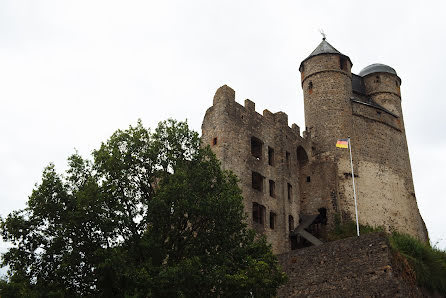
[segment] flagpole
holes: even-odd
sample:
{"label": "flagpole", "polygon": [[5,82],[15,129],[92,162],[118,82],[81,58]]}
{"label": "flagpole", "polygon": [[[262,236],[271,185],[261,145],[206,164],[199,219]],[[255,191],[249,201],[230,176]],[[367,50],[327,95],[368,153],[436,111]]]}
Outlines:
{"label": "flagpole", "polygon": [[350,158],[352,175],[352,180],[354,196],[355,208],[356,222],[357,230],[357,234],[358,238],[360,236],[359,227],[358,217],[357,202],[355,186],[354,176],[354,172],[352,158],[351,144],[350,137],[348,137],[348,145],[350,154]]}

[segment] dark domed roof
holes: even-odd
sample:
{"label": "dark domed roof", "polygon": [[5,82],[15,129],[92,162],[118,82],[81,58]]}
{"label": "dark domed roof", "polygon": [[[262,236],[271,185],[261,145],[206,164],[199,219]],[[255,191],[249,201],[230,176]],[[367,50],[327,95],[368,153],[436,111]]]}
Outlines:
{"label": "dark domed roof", "polygon": [[392,74],[397,75],[396,70],[391,67],[383,64],[375,63],[377,64],[372,64],[364,68],[359,72],[359,76],[361,76],[363,77],[372,73],[376,73],[381,72],[388,73]]}
{"label": "dark domed roof", "polygon": [[302,61],[299,70],[301,69],[304,62],[311,58],[315,56],[326,54],[336,54],[344,57],[348,59],[349,60],[351,65],[353,65],[349,57],[341,53],[330,44],[323,38],[322,42],[318,45],[316,49],[306,58]]}

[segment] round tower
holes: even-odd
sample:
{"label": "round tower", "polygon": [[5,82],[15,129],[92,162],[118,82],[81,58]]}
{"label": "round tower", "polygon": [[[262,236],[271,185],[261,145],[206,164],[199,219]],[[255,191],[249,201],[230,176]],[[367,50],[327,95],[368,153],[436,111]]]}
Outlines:
{"label": "round tower", "polygon": [[371,64],[360,71],[359,76],[363,77],[366,95],[374,101],[399,117],[402,117],[400,87],[401,81],[396,72],[392,67],[382,64]]}
{"label": "round tower", "polygon": [[[391,167],[406,174],[410,177],[410,182],[408,187],[413,193],[413,187],[410,164],[404,125],[401,101],[400,87],[401,81],[396,72],[392,67],[382,64],[371,64],[360,71],[358,75],[362,77],[364,84],[365,94],[372,104],[377,104],[395,116],[390,118],[394,120],[390,122],[395,129],[387,128],[388,132],[387,138],[391,138],[392,142],[386,146],[382,144],[373,150],[378,151],[386,152],[386,164]],[[384,133],[384,128],[381,128],[382,133]],[[382,121],[386,121],[381,115]]]}
{"label": "round tower", "polygon": [[318,46],[306,59],[301,62],[299,69],[301,73],[301,80],[304,96],[304,102],[306,129],[311,135],[312,140],[317,144],[317,153],[322,153],[335,150],[335,144],[337,139],[350,136],[352,124],[351,123],[351,109],[350,98],[352,94],[351,70],[352,64],[350,58],[337,50],[324,39]]}
{"label": "round tower", "polygon": [[360,173],[357,184],[359,191],[359,199],[361,207],[362,222],[371,225],[379,225],[415,236],[423,241],[428,241],[428,234],[423,220],[419,212],[416,200],[403,118],[400,89],[401,81],[394,68],[383,64],[372,64],[358,72],[364,83],[365,106],[361,109],[357,106],[353,108],[354,113],[362,116],[353,119],[354,134],[357,147],[356,156]]}

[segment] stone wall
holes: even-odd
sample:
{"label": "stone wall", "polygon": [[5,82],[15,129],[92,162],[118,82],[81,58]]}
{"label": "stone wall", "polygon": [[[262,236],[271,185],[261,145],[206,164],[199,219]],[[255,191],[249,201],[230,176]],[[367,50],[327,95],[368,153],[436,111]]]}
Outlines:
{"label": "stone wall", "polygon": [[[319,156],[310,163],[301,169],[300,184],[301,214],[318,214],[318,208],[325,208],[327,211],[327,226],[329,230],[334,227],[334,216],[341,211],[340,202],[338,198],[338,186],[337,166],[335,162],[327,156],[324,158],[323,156]],[[327,227],[323,226],[324,230]]]}
{"label": "stone wall", "polygon": [[[352,90],[350,64],[341,70],[340,59],[346,56],[330,53],[307,58],[302,64],[301,69],[306,125],[311,136],[313,160],[328,160],[327,165],[321,168],[321,164],[313,162],[307,172],[319,172],[313,185],[307,185],[301,179],[301,186],[304,195],[301,199],[302,210],[314,210],[314,206],[319,205],[323,202],[327,203],[332,196],[337,201],[332,210],[328,209],[329,223],[331,219],[330,215],[338,209],[343,218],[351,219],[355,217],[349,150],[335,148],[336,139],[351,137],[352,151],[358,198],[359,221],[363,224],[382,226],[389,230],[397,230],[414,236],[423,241],[428,241],[428,234],[418,209],[416,202],[401,106],[400,79],[397,75],[390,73],[372,73],[364,77],[354,76],[355,85],[364,87]],[[330,171],[336,171],[336,178],[330,177]],[[329,167],[330,162],[335,164]]]}
{"label": "stone wall", "polygon": [[[248,217],[248,223],[260,233],[266,235],[268,240],[272,244],[275,254],[290,250],[289,233],[289,217],[293,216],[293,229],[298,224],[300,211],[300,198],[299,175],[304,162],[298,160],[297,148],[301,147],[309,163],[309,142],[300,136],[300,128],[296,125],[288,126],[287,115],[282,112],[272,113],[265,109],[262,115],[256,112],[254,102],[246,99],[244,107],[235,101],[235,92],[229,86],[222,86],[216,91],[213,106],[207,110],[202,126],[202,140],[205,145],[209,144],[211,148],[221,162],[224,169],[233,171],[239,177],[244,201],[244,208]],[[253,203],[259,204],[262,208],[262,223],[253,218]],[[260,155],[256,156],[252,154],[251,142],[253,137],[261,143]],[[253,187],[253,172],[260,174],[262,186],[260,190]],[[270,179],[274,184],[274,193],[270,194]],[[274,157],[271,165],[269,158],[269,153],[272,149]],[[274,218],[270,216],[270,213],[276,214]],[[290,188],[290,196],[287,194]]]}
{"label": "stone wall", "polygon": [[[401,232],[407,233],[418,238],[423,241],[427,241],[428,237],[424,222],[420,215],[416,202],[409,157],[402,116],[393,115],[380,109],[380,108],[352,102],[352,120],[354,132],[352,136],[352,153],[355,165],[355,174],[359,175],[355,180],[357,188],[359,217],[361,223],[376,226],[382,226],[389,230],[395,229]],[[351,214],[353,210],[351,188],[351,176],[345,176],[344,172],[350,172],[347,149],[338,153],[340,173],[340,188],[343,192],[341,203]],[[396,112],[400,114],[400,107]],[[394,85],[396,80],[391,80]]]}
{"label": "stone wall", "polygon": [[384,234],[375,233],[357,237],[326,243],[321,246],[306,248],[278,255],[279,262],[289,278],[288,283],[279,289],[278,297],[422,297],[421,291],[415,286],[415,278],[413,273],[402,258],[392,253],[387,239]]}
{"label": "stone wall", "polygon": [[[214,97],[212,106],[207,110],[202,126],[202,139],[204,144],[209,145],[222,163],[223,169],[232,171],[239,177],[249,224],[260,233],[266,235],[276,254],[290,250],[289,230],[298,226],[300,216],[306,214],[317,214],[320,207],[327,210],[327,226],[321,227],[323,233],[333,227],[335,215],[340,214],[343,219],[353,220],[355,216],[349,150],[335,148],[337,139],[351,137],[353,164],[355,172],[360,223],[407,233],[424,241],[428,240],[427,230],[417,207],[401,106],[400,79],[396,74],[379,72],[367,74],[363,77],[351,73],[351,61],[347,56],[331,52],[308,57],[301,63],[301,82],[303,90],[306,128],[302,138],[298,125],[288,126],[288,116],[282,112],[272,113],[265,109],[262,115],[256,112],[254,102],[245,99],[244,107],[236,102],[234,90],[225,85],[218,89]],[[258,143],[258,152],[253,154],[252,141]],[[272,164],[269,158],[272,151],[274,156]],[[354,91],[352,85],[352,76],[354,80]]]}

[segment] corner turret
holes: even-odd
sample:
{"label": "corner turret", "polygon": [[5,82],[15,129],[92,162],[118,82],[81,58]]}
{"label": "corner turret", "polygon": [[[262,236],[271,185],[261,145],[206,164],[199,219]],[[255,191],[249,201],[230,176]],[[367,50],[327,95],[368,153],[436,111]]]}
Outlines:
{"label": "corner turret", "polygon": [[402,117],[401,104],[401,95],[400,90],[401,80],[398,76],[396,71],[392,67],[382,64],[376,63],[378,64],[371,64],[360,71],[359,76],[363,77],[366,95],[380,105],[398,116]]}

